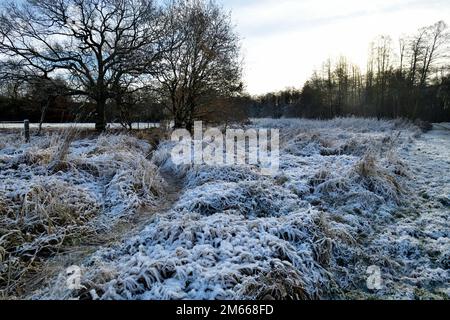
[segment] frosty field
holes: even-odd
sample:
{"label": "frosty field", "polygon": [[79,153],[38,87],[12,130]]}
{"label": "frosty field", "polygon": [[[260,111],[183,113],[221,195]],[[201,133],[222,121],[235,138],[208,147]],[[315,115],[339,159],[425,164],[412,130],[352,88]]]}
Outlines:
{"label": "frosty field", "polygon": [[[26,145],[17,130],[3,130],[0,136],[0,298],[55,299],[423,299],[448,299],[450,295],[450,130],[437,126],[427,134],[407,121],[378,121],[373,119],[339,118],[331,121],[254,119],[248,128],[280,128],[280,171],[274,176],[262,176],[256,166],[177,166],[171,160],[170,151],[174,144],[166,139],[155,145],[145,134],[105,134],[98,136],[68,128],[34,137]],[[77,289],[68,288],[66,268],[74,265],[81,267],[81,286]],[[379,277],[373,278],[373,270],[379,270]]]}

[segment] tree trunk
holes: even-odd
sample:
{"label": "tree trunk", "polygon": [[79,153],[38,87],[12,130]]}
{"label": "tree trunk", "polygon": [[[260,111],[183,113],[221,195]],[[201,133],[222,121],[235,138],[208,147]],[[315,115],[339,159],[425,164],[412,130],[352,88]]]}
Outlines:
{"label": "tree trunk", "polygon": [[183,128],[183,122],[180,118],[176,117],[174,117],[174,129],[179,129]]}
{"label": "tree trunk", "polygon": [[96,118],[95,129],[98,131],[105,131],[106,127],[105,106],[106,108],[106,99],[102,98],[97,100],[96,109]]}
{"label": "tree trunk", "polygon": [[192,135],[193,131],[193,127],[194,127],[193,121],[189,120],[186,123],[185,128],[186,126],[186,130],[188,130]]}
{"label": "tree trunk", "polygon": [[178,107],[177,109],[176,107],[176,112],[174,114],[174,129],[179,129],[184,128],[184,120],[182,115],[181,114],[180,107]]}

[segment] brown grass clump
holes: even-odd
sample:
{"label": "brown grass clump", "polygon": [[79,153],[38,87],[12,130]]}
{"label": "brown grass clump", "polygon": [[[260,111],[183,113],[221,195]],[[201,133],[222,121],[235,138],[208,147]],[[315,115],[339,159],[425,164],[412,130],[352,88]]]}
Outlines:
{"label": "brown grass clump", "polygon": [[352,245],[356,243],[355,239],[343,228],[337,227],[338,223],[330,221],[331,217],[327,216],[324,212],[320,212],[314,220],[314,222],[318,228],[319,233],[317,234],[321,236],[317,239],[315,239],[314,251],[315,259],[320,265],[324,267],[328,267],[332,259],[333,253],[332,251],[334,246],[344,243],[347,244],[352,244]]}
{"label": "brown grass clump", "polygon": [[358,175],[357,180],[364,185],[366,189],[382,197],[386,200],[393,200],[399,203],[401,194],[403,194],[403,189],[395,177],[387,169],[380,166],[374,154],[368,153],[356,164],[354,169],[356,174]]}
{"label": "brown grass clump", "polygon": [[252,299],[261,300],[310,300],[315,298],[309,295],[305,289],[301,274],[291,265],[285,261],[276,260],[271,262],[272,266],[272,270],[266,273],[261,274],[256,277],[246,281],[243,285],[243,295]]}
{"label": "brown grass clump", "polygon": [[163,127],[159,128],[152,128],[144,130],[141,130],[133,132],[133,136],[134,136],[138,139],[146,141],[154,148],[155,148],[159,145],[161,141],[168,140],[170,137],[170,131],[167,129]]}
{"label": "brown grass clump", "polygon": [[331,174],[327,169],[323,168],[322,168],[311,178],[309,180],[309,185],[313,187],[315,187],[323,183],[329,179],[331,178]]}
{"label": "brown grass clump", "polygon": [[370,153],[363,157],[363,158],[355,167],[356,172],[362,177],[367,178],[374,176],[376,176],[378,172],[376,165],[376,160],[374,155]]}
{"label": "brown grass clump", "polygon": [[69,147],[73,140],[77,137],[78,133],[77,129],[69,127],[63,131],[59,138],[59,142],[54,153],[53,153],[48,166],[50,172],[55,172],[66,169],[68,167],[67,160],[67,156],[69,152]]}
{"label": "brown grass clump", "polygon": [[45,259],[68,246],[77,243],[82,239],[95,234],[94,228],[87,223],[97,214],[100,209],[93,200],[81,190],[63,183],[58,183],[50,185],[44,183],[39,185],[33,185],[18,203],[12,204],[6,215],[2,215],[0,222],[0,277],[0,292],[4,294],[19,294],[25,285],[24,280],[27,274],[36,270]]}

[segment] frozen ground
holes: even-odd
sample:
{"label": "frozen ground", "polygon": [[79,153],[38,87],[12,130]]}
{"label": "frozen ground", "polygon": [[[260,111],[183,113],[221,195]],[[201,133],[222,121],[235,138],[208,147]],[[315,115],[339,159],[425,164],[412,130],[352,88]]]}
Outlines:
{"label": "frozen ground", "polygon": [[164,181],[158,172],[158,168],[148,159],[152,152],[151,147],[147,142],[125,135],[104,135],[94,138],[76,138],[77,132],[70,128],[58,133],[48,134],[40,137],[32,136],[31,143],[23,144],[23,137],[17,133],[2,133],[0,141],[0,295],[13,296],[27,290],[30,280],[27,276],[39,273],[42,266],[49,258],[77,247],[99,241],[99,234],[107,234],[112,227],[144,208],[156,207],[163,195]]}
{"label": "frozen ground", "polygon": [[[115,242],[101,245],[98,249],[80,259],[83,290],[68,290],[66,283],[65,265],[59,265],[61,271],[28,298],[160,299],[349,299],[353,298],[440,299],[449,297],[450,207],[450,138],[448,130],[435,130],[423,135],[411,124],[400,121],[379,121],[368,119],[339,119],[327,121],[261,119],[253,122],[255,128],[279,128],[281,139],[280,172],[274,177],[261,176],[255,166],[238,167],[176,166],[170,160],[171,143],[165,141],[150,157],[150,147],[145,142],[126,136],[107,136],[72,141],[65,161],[71,166],[49,166],[54,156],[43,157],[39,148],[15,142],[10,135],[3,135],[0,142],[1,196],[3,222],[11,229],[25,211],[30,218],[48,205],[42,197],[28,202],[35,206],[27,207],[24,202],[36,184],[44,194],[53,192],[52,186],[64,185],[66,192],[58,197],[64,201],[76,196],[73,214],[84,216],[92,210],[87,221],[95,226],[105,225],[137,214],[140,208],[156,207],[163,193],[178,184],[179,197],[173,197],[171,205],[148,215],[142,229]],[[2,266],[9,265],[12,258],[20,259],[22,252],[4,246],[10,236],[0,235],[0,250],[3,245]],[[366,285],[374,267],[381,270],[374,287]],[[39,141],[51,149],[51,137]],[[38,238],[54,234],[44,228]],[[148,173],[153,180],[140,181]],[[87,176],[93,169],[97,174]],[[52,148],[51,154],[60,154]]]}

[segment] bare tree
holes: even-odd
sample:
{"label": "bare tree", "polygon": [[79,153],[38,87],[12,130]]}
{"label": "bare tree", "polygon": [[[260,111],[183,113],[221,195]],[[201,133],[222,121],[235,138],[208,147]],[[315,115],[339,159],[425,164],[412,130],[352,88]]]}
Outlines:
{"label": "bare tree", "polygon": [[346,105],[348,97],[349,73],[349,65],[347,59],[343,56],[341,56],[336,64],[334,73],[336,78],[337,85],[336,114],[341,114],[343,110],[343,106]]}
{"label": "bare tree", "polygon": [[399,71],[400,75],[403,75],[403,68],[406,51],[407,43],[406,39],[403,37],[402,36],[399,40]]}
{"label": "bare tree", "polygon": [[17,100],[21,94],[26,83],[28,77],[24,73],[20,65],[10,62],[0,62],[0,94],[12,99]]}
{"label": "bare tree", "polygon": [[410,55],[410,62],[409,81],[411,87],[415,85],[417,81],[417,74],[420,67],[420,62],[422,58],[425,39],[426,31],[425,29],[421,29],[416,36],[413,37],[410,41],[410,49],[409,47]]}
{"label": "bare tree", "polygon": [[382,109],[385,104],[388,86],[388,79],[390,75],[392,67],[391,62],[393,50],[392,49],[392,40],[390,36],[382,35],[376,38],[374,46],[376,73],[376,114],[379,119],[383,113]]}
{"label": "bare tree", "polygon": [[96,102],[96,130],[104,130],[106,125],[105,110],[108,99],[115,98],[114,88],[124,81],[131,82],[131,78],[144,77],[143,70],[149,72],[151,64],[158,58],[160,38],[164,32],[164,26],[161,22],[159,11],[151,0],[26,0],[23,4],[8,3],[3,9],[0,18],[0,53],[19,64],[25,69],[44,78],[57,76],[64,77],[72,90],[72,94],[78,94]]}
{"label": "bare tree", "polygon": [[334,82],[332,70],[332,63],[330,57],[326,62],[323,68],[324,68],[324,72],[326,80],[327,95],[326,96],[327,103],[329,110],[329,117],[334,117],[335,113],[333,109],[333,96]]}
{"label": "bare tree", "polygon": [[166,39],[164,45],[173,48],[163,53],[163,58],[159,61],[157,73],[158,91],[160,95],[164,100],[168,110],[174,119],[175,127],[185,127],[191,130],[196,113],[203,102],[212,97],[229,95],[241,89],[240,77],[241,73],[238,38],[233,30],[229,15],[223,12],[221,8],[212,1],[192,1],[180,0],[171,2],[166,11],[166,24],[170,33]]}
{"label": "bare tree", "polygon": [[447,30],[447,26],[442,20],[433,25],[419,29],[416,35],[412,36],[409,41],[408,52],[409,53],[410,65],[407,84],[409,105],[412,117],[418,117],[420,106],[423,102],[419,101],[424,99],[424,90],[431,74],[439,68],[442,59],[443,62],[447,50],[446,46],[450,38]]}
{"label": "bare tree", "polygon": [[447,25],[442,21],[440,21],[435,24],[431,26],[427,27],[423,29],[425,34],[425,42],[423,46],[423,58],[422,67],[420,73],[420,85],[421,87],[425,86],[427,80],[431,70],[431,68],[435,62],[439,60],[444,54],[443,50],[446,43],[450,38],[449,34],[447,31]]}

